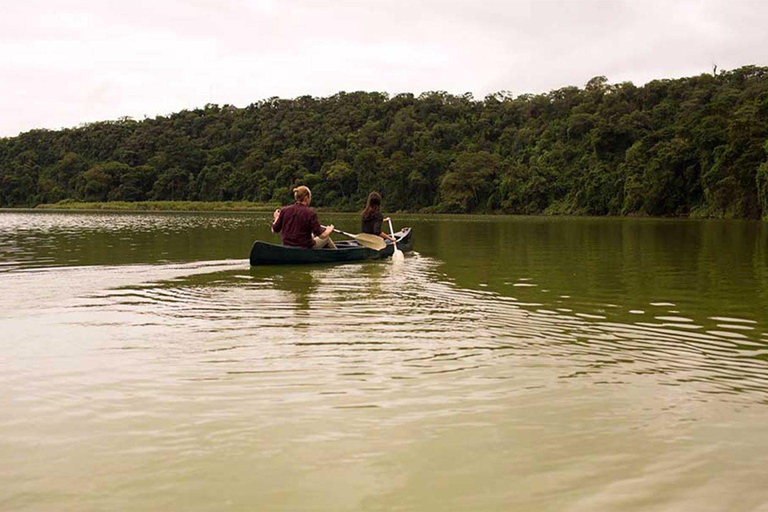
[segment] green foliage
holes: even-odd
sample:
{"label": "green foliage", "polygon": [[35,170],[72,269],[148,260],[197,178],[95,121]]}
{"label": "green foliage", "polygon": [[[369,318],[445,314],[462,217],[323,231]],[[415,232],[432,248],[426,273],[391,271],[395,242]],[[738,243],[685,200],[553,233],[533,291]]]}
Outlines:
{"label": "green foliage", "polygon": [[442,176],[439,189],[441,202],[445,211],[450,212],[464,213],[475,210],[482,206],[492,192],[493,182],[499,163],[499,156],[483,151],[477,152],[463,152],[459,154],[447,173]]}
{"label": "green foliage", "polygon": [[455,96],[439,90],[422,94],[341,93],[325,98],[301,97],[291,100],[271,98],[241,109],[215,105],[139,122],[127,119],[56,131],[36,130],[0,140],[0,206],[25,206],[63,201],[223,201],[290,202],[292,186],[305,183],[312,188],[315,206],[359,211],[371,189],[383,193],[385,210],[616,215],[688,215],[753,218],[768,216],[768,68],[748,66],[731,71],[673,80],[655,80],[639,88],[631,83],[610,84],[605,77],[594,77],[583,88],[567,87],[544,94],[513,96],[503,91],[475,101],[470,94]]}
{"label": "green foliage", "polygon": [[768,219],[768,140],[765,141],[764,147],[766,155],[766,160],[759,166],[756,176],[756,184],[759,206],[762,212],[763,218]]}

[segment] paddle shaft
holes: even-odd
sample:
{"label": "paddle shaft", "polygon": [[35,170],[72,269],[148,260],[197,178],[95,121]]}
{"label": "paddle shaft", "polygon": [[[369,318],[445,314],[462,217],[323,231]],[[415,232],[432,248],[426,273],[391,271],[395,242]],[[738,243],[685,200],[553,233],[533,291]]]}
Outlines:
{"label": "paddle shaft", "polygon": [[390,218],[388,221],[392,238],[394,246],[394,252],[396,252],[398,251],[392,223]]}
{"label": "paddle shaft", "polygon": [[334,228],[333,232],[334,231],[337,232],[351,238],[357,238],[357,235],[353,234]]}

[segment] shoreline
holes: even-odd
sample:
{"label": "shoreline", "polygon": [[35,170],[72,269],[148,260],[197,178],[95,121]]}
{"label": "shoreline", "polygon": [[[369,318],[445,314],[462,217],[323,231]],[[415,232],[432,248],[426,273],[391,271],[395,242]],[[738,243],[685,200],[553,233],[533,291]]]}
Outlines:
{"label": "shoreline", "polygon": [[278,203],[261,203],[245,201],[227,201],[217,202],[195,201],[152,201],[130,202],[83,202],[68,201],[64,202],[48,204],[44,203],[24,209],[42,211],[83,211],[128,212],[215,212],[219,211],[270,212],[279,207]]}
{"label": "shoreline", "polygon": [[[155,201],[133,202],[82,202],[66,201],[61,203],[41,204],[31,207],[1,207],[0,212],[74,212],[151,213],[214,213],[218,212],[245,213],[271,213],[274,209],[286,206],[275,203],[262,203],[243,201],[206,202],[200,201]],[[712,217],[694,215],[680,216],[606,215],[584,215],[576,213],[562,214],[543,213],[529,214],[518,214],[498,212],[448,213],[408,211],[391,212],[397,215],[435,216],[448,217],[506,217],[577,218],[634,219],[680,220],[722,220],[756,222],[764,222],[768,219],[760,219]],[[312,207],[320,213],[329,214],[333,213],[348,214],[360,213],[356,210],[350,211]]]}

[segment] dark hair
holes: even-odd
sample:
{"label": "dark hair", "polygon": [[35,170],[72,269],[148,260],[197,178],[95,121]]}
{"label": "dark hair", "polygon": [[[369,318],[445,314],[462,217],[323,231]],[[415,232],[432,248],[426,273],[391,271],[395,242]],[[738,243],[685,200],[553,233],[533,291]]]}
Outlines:
{"label": "dark hair", "polygon": [[366,206],[362,214],[363,220],[368,220],[380,212],[381,202],[381,197],[379,193],[374,191],[368,195]]}

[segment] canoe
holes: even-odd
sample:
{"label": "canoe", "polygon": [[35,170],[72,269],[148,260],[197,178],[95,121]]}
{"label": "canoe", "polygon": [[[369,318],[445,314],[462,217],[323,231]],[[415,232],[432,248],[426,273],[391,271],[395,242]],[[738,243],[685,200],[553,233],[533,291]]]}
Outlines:
{"label": "canoe", "polygon": [[[390,257],[394,251],[394,246],[390,241],[386,241],[385,249],[378,251],[365,247],[353,240],[333,240],[338,249],[321,249],[317,250],[279,245],[256,240],[253,245],[250,254],[250,266],[288,264],[326,263],[359,261],[380,259]],[[395,233],[398,249],[404,252],[412,250],[412,237],[411,228],[405,228]]]}

